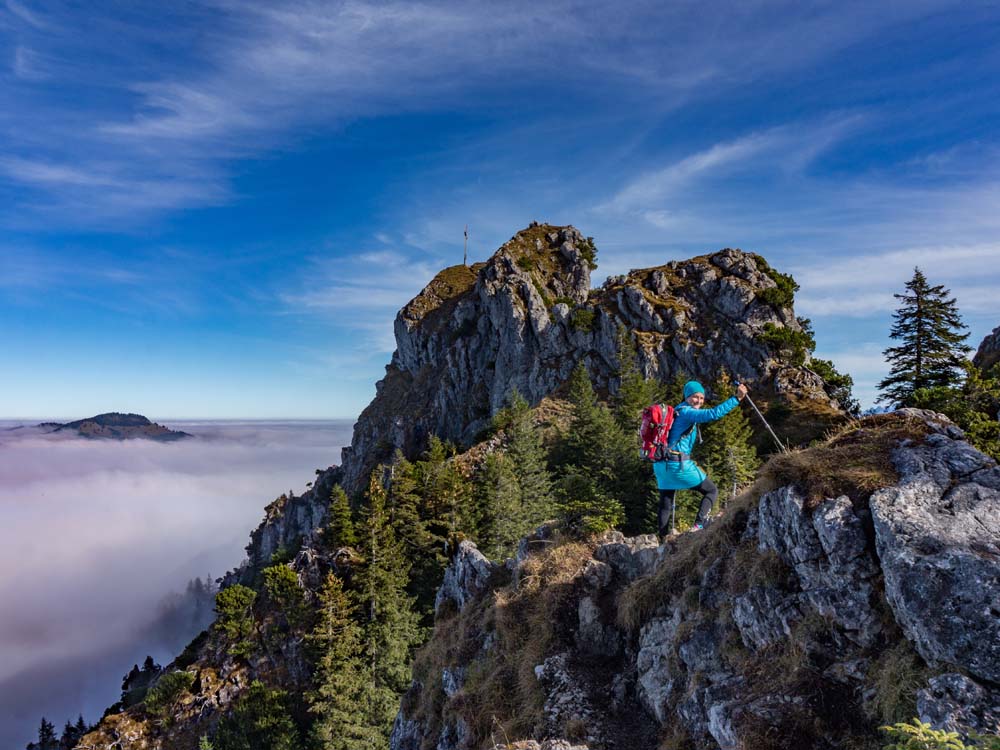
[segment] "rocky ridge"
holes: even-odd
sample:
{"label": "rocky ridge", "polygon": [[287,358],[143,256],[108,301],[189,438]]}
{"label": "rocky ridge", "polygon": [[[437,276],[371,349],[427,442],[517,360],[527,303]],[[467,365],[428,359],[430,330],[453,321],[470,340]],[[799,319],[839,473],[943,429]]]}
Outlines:
{"label": "rocky ridge", "polygon": [[594,245],[575,228],[534,224],[507,241],[487,262],[444,269],[398,313],[394,324],[397,348],[373,399],[356,422],[351,447],[343,449],[342,464],[320,473],[313,488],[286,503],[271,504],[261,525],[252,533],[245,564],[224,579],[224,585],[244,580],[279,548],[294,549],[325,517],[330,488],[338,482],[352,493],[362,490],[374,465],[391,459],[397,448],[411,459],[424,449],[430,434],[465,445],[475,441],[515,388],[534,405],[557,393],[581,358],[598,387],[606,393],[616,393],[621,325],[634,339],[642,373],[667,380],[678,373],[713,378],[721,371],[739,375],[754,384],[754,399],[785,435],[809,440],[844,417],[837,403],[826,396],[822,381],[806,367],[791,366],[783,353],[755,340],[767,325],[798,332],[802,331],[790,304],[775,304],[776,274],[760,256],[732,249],[608,279],[600,289],[589,289]]}
{"label": "rocky ridge", "polygon": [[472,444],[516,388],[532,405],[559,391],[577,362],[584,361],[598,389],[611,395],[617,392],[621,327],[628,332],[637,349],[639,367],[646,376],[669,380],[679,373],[711,380],[724,371],[751,382],[756,397],[795,441],[812,439],[843,416],[838,406],[825,393],[822,380],[805,367],[790,365],[787,354],[760,340],[767,327],[802,334],[788,295],[779,294],[778,275],[757,255],[732,249],[610,278],[598,289],[589,288],[595,248],[575,227],[535,224],[515,235],[485,263],[444,269],[398,314],[395,321],[396,350],[372,402],[358,418],[351,446],[342,453],[343,481],[348,492],[359,490],[376,462],[388,460],[397,448],[410,457],[424,449],[431,434],[466,447]]}
{"label": "rocky ridge", "polygon": [[[789,364],[787,353],[757,340],[767,327],[802,334],[788,295],[778,293],[779,276],[758,256],[733,249],[609,279],[600,290],[589,289],[594,246],[574,228],[533,225],[504,245],[487,263],[444,269],[396,318],[397,349],[373,402],[361,416],[342,466],[319,471],[312,487],[300,496],[283,496],[268,506],[263,523],[252,533],[246,562],[222,582],[254,584],[262,566],[286,557],[312,599],[327,569],[351,577],[352,557],[325,550],[320,537],[333,484],[357,491],[371,468],[400,448],[410,457],[421,451],[432,433],[469,446],[515,387],[534,404],[558,393],[573,367],[582,359],[602,392],[616,392],[621,330],[633,338],[639,366],[645,374],[665,379],[680,373],[705,377],[726,371],[751,380],[759,404],[775,419],[800,426],[799,438],[814,436],[844,416],[823,390],[823,382],[806,368]],[[195,688],[166,723],[136,710],[108,714],[91,740],[92,747],[164,748],[190,746],[226,712],[254,678],[295,691],[304,688],[309,665],[294,640],[242,662],[228,654],[214,631],[208,631],[169,666],[196,674]],[[604,616],[616,584],[646,574],[659,553],[654,540],[619,540],[605,547],[589,574],[598,588],[576,606],[589,623],[573,640],[585,653],[622,654],[621,629]],[[583,695],[570,671],[576,660],[549,653],[519,678],[527,684],[561,685],[544,705],[546,735],[567,729],[566,714]],[[498,568],[483,558],[477,568],[447,580],[437,606],[439,617],[455,609],[470,611],[469,603],[447,591],[490,591]],[[580,732],[610,714],[606,700],[593,700],[588,711],[570,721],[570,747],[576,736],[593,744],[609,742],[614,722],[589,734]],[[535,546],[551,546],[551,540],[526,540],[514,563],[499,574],[535,583],[545,575],[532,573]],[[458,720],[441,727],[442,748],[467,743],[479,728]],[[467,695],[467,680],[477,675],[457,668],[441,671],[441,689],[453,696]],[[612,687],[636,712],[642,708],[630,684],[620,681]],[[645,748],[650,730],[642,727],[614,734]],[[417,726],[426,740],[422,720],[401,715],[402,726]],[[467,546],[463,556],[476,560],[479,552]]]}
{"label": "rocky ridge", "polygon": [[[539,740],[548,737],[590,748],[684,747],[722,749],[879,747],[877,725],[918,715],[935,726],[960,731],[1000,733],[1000,467],[964,441],[960,430],[938,414],[906,410],[863,421],[828,445],[885,451],[891,464],[880,490],[818,498],[808,480],[772,487],[759,484],[704,533],[684,535],[660,546],[654,537],[625,538],[616,532],[561,558],[551,544],[502,564],[486,561],[470,543],[455,557],[440,595],[435,635],[417,662],[414,686],[405,698],[393,732],[391,750],[470,750],[504,737]],[[531,651],[508,618],[528,618],[543,649]],[[822,465],[824,445],[800,454]],[[506,693],[483,676],[507,675]],[[529,666],[536,684],[523,680]]]}
{"label": "rocky ridge", "polygon": [[973,363],[984,372],[1000,361],[1000,325],[989,334],[982,341],[973,359]]}

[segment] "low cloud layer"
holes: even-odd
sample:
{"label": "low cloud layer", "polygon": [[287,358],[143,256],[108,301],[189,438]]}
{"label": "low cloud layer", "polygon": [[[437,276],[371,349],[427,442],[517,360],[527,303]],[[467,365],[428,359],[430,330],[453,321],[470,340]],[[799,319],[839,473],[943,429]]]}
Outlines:
{"label": "low cloud layer", "polygon": [[0,422],[0,568],[6,572],[0,581],[0,735],[0,747],[20,747],[30,739],[42,714],[58,725],[82,711],[89,722],[96,719],[102,709],[117,699],[120,676],[148,653],[164,661],[178,644],[157,630],[165,598],[196,576],[218,576],[239,563],[250,531],[259,523],[264,505],[284,491],[303,492],[317,469],[339,462],[340,448],[350,442],[351,421],[321,422],[170,422],[168,426],[194,434],[195,439],[166,444],[143,441],[94,441],[50,435],[18,422]]}

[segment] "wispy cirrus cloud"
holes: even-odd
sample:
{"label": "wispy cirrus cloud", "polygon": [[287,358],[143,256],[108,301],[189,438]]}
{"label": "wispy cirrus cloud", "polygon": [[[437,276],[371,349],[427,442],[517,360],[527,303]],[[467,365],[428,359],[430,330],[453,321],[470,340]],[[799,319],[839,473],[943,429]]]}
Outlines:
{"label": "wispy cirrus cloud", "polygon": [[[0,154],[68,173],[82,161],[109,165],[98,174],[115,176],[119,188],[80,194],[77,180],[38,179],[38,170],[7,170],[8,179],[33,189],[19,207],[70,223],[135,222],[153,214],[233,200],[230,167],[235,160],[294,143],[302,128],[337,126],[357,118],[452,107],[461,98],[467,107],[489,106],[513,77],[542,88],[616,99],[654,111],[668,109],[687,99],[811,63],[891,26],[924,17],[949,4],[944,0],[880,6],[859,2],[809,9],[792,2],[771,2],[752,9],[722,1],[707,7],[636,1],[625,11],[588,0],[563,0],[548,4],[420,1],[319,3],[210,3],[204,6],[146,6],[86,9],[87,36],[77,34],[83,10],[69,4],[49,6],[44,14],[14,0],[7,0],[7,36],[21,52],[19,67],[26,78],[39,69],[30,63],[47,55],[47,91],[15,90],[7,101],[10,139]],[[123,64],[105,65],[106,51]],[[705,155],[706,159],[724,159],[725,152]]]}

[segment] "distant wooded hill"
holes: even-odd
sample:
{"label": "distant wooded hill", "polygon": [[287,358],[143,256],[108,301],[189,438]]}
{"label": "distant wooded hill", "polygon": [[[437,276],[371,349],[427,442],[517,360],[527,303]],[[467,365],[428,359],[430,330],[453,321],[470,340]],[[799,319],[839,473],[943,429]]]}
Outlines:
{"label": "distant wooded hill", "polygon": [[67,423],[48,422],[37,425],[53,432],[74,431],[82,437],[124,440],[138,438],[155,440],[165,442],[191,437],[189,433],[172,430],[162,425],[152,422],[144,416],[138,414],[111,412]]}

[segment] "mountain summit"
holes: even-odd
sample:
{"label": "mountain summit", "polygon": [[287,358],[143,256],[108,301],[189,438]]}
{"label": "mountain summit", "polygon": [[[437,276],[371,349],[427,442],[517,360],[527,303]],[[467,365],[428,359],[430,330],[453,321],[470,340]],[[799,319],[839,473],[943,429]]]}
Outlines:
{"label": "mountain summit", "polygon": [[372,402],[359,417],[350,448],[343,450],[343,483],[348,492],[360,489],[371,468],[400,449],[409,457],[424,448],[431,434],[469,447],[516,390],[532,405],[561,391],[575,365],[583,360],[597,388],[609,396],[617,393],[623,332],[637,351],[639,370],[664,382],[681,375],[711,382],[722,372],[747,381],[757,402],[794,443],[816,438],[844,415],[839,405],[825,392],[823,380],[807,367],[812,335],[792,311],[794,280],[774,270],[760,255],[731,249],[611,277],[600,288],[591,289],[591,273],[596,267],[596,246],[575,227],[533,223],[501,246],[487,262],[445,268],[399,312],[394,323],[397,348]]}

